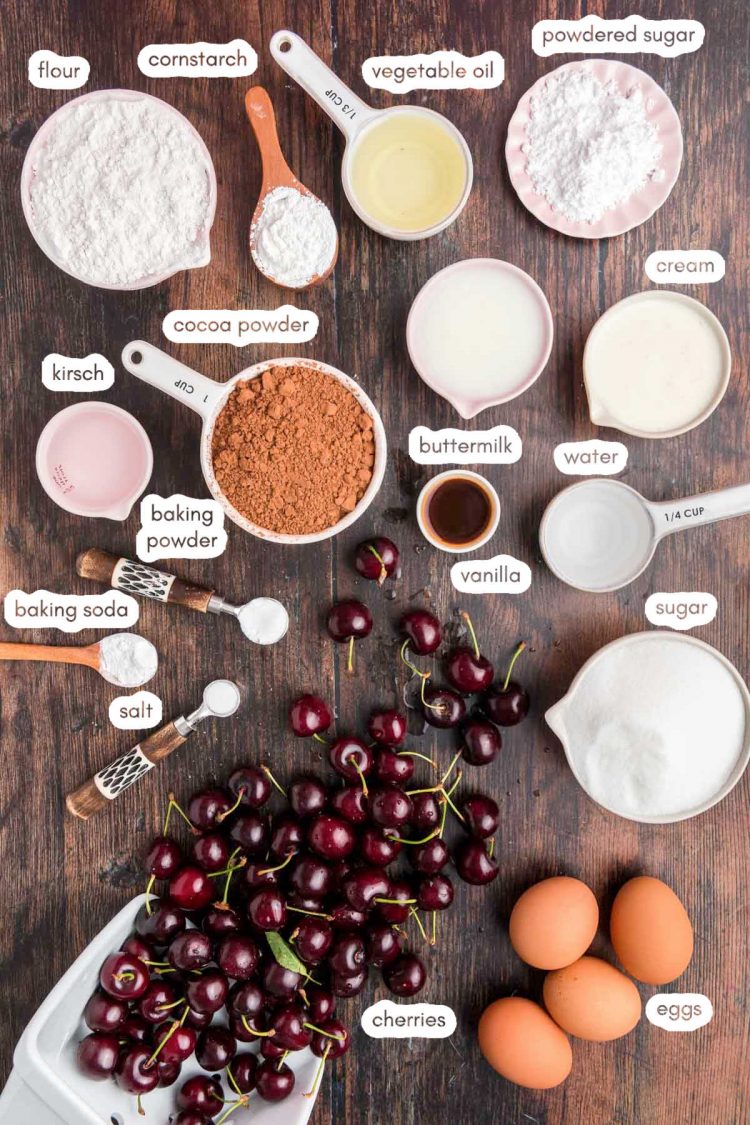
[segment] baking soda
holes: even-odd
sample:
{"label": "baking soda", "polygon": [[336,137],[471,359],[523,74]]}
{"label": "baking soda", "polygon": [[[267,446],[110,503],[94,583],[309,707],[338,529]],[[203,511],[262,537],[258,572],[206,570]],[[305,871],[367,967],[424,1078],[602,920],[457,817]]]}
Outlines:
{"label": "baking soda", "polygon": [[643,95],[637,87],[623,95],[614,81],[604,84],[586,70],[566,70],[541,85],[530,99],[530,117],[522,150],[527,158],[526,171],[536,191],[546,199],[552,208],[572,221],[595,222],[604,214],[643,188],[648,181],[664,177],[660,164],[662,149],[655,126],[647,118]]}
{"label": "baking soda", "polygon": [[135,687],[147,682],[155,675],[158,667],[158,654],[153,644],[143,637],[130,633],[121,633],[105,637],[99,642],[100,660],[100,670],[110,682],[122,687]]}

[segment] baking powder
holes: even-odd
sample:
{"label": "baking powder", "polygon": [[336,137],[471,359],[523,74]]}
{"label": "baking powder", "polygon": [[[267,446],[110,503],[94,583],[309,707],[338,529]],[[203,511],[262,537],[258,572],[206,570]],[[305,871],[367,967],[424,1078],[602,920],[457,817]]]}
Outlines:
{"label": "baking powder", "polygon": [[315,277],[325,274],[333,262],[337,247],[337,231],[331,214],[321,200],[303,193],[292,187],[277,187],[266,195],[261,213],[251,228],[251,247],[254,260],[259,269],[278,283],[293,288],[305,287]]}
{"label": "baking powder", "polygon": [[523,151],[527,158],[526,170],[536,191],[546,198],[551,207],[573,221],[595,222],[604,214],[643,188],[649,180],[664,178],[660,165],[662,150],[656,127],[647,119],[643,95],[637,87],[623,96],[615,82],[603,83],[585,70],[567,70],[543,84],[530,98],[530,115]]}
{"label": "baking powder", "polygon": [[114,94],[109,97],[95,97],[64,108],[52,118],[34,168],[29,190],[35,230],[52,257],[68,271],[92,284],[125,286],[159,274],[206,263],[208,255],[205,235],[211,208],[210,169],[201,143],[185,121],[167,105],[151,98],[122,98]]}
{"label": "baking powder", "polygon": [[99,642],[100,658],[100,669],[109,681],[124,687],[134,687],[145,683],[155,675],[158,667],[158,654],[153,644],[139,635],[130,633],[121,633],[105,637]]}

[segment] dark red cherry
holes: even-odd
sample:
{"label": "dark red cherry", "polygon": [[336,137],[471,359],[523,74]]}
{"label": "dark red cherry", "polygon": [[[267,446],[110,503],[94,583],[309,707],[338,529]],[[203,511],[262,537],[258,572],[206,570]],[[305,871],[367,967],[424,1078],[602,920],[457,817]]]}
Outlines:
{"label": "dark red cherry", "polygon": [[334,604],[329,611],[326,622],[328,632],[332,639],[341,643],[348,641],[353,638],[359,639],[368,636],[373,626],[373,619],[370,611],[363,603],[355,599],[345,599]]}
{"label": "dark red cherry", "polygon": [[499,822],[499,808],[497,804],[492,798],[482,795],[473,795],[466,798],[461,802],[459,807],[465,818],[465,826],[471,835],[479,839],[484,839],[491,836],[496,832]]}
{"label": "dark red cherry", "polygon": [[381,586],[388,577],[392,577],[397,572],[399,563],[399,552],[397,547],[390,539],[381,536],[362,542],[357,546],[354,559],[357,572],[363,577],[369,580],[376,581]]}
{"label": "dark red cherry", "polygon": [[457,872],[463,881],[472,885],[483,885],[489,883],[498,876],[499,868],[495,859],[490,857],[484,842],[480,840],[471,839],[460,845],[455,853],[454,860]]}
{"label": "dark red cherry", "polygon": [[408,730],[406,717],[396,710],[391,709],[387,710],[376,710],[371,713],[367,723],[367,730],[370,737],[377,743],[383,746],[393,747],[401,744],[404,740]]}
{"label": "dark red cherry", "polygon": [[325,919],[309,916],[302,916],[294,932],[294,946],[299,957],[308,964],[318,964],[327,954],[333,941],[333,932],[330,923]]}
{"label": "dark red cherry", "polygon": [[287,1064],[266,1060],[258,1068],[256,1074],[256,1087],[258,1095],[265,1101],[272,1102],[280,1102],[289,1096],[294,1088],[295,1080],[294,1074]]}
{"label": "dark red cherry", "polygon": [[429,912],[440,911],[448,908],[453,903],[454,893],[452,882],[448,876],[441,874],[437,874],[423,877],[419,882],[416,890],[417,908]]}
{"label": "dark red cherry", "polygon": [[[109,995],[103,991],[97,991],[89,999],[84,1009],[83,1017],[91,1032],[112,1033],[118,1030],[127,1018],[129,1011],[127,1002]],[[148,989],[141,1001],[148,995]],[[158,986],[150,985],[149,989]]]}
{"label": "dark red cherry", "polygon": [[[144,1020],[142,1016],[130,1013],[118,1030],[118,1039],[140,1043],[145,1043],[150,1040],[153,1029],[153,1025]],[[164,1013],[160,1016],[163,1020]]]}
{"label": "dark red cherry", "polygon": [[254,810],[248,810],[237,815],[234,819],[229,833],[232,841],[243,849],[249,857],[265,857],[269,843],[269,828],[267,820],[262,814]]}
{"label": "dark red cherry", "polygon": [[185,1026],[189,1026],[199,1032],[212,1023],[214,1012],[199,1012],[193,1008],[189,1008],[185,1020]]}
{"label": "dark red cherry", "polygon": [[314,1033],[310,1045],[312,1053],[318,1057],[333,1060],[340,1057],[348,1051],[350,1044],[350,1036],[346,1027],[337,1019],[329,1019],[320,1025],[320,1030]]}
{"label": "dark red cherry", "polygon": [[516,681],[510,681],[506,688],[496,685],[492,686],[485,694],[481,702],[482,708],[492,722],[502,727],[509,727],[517,725],[527,716],[530,705],[529,694]]}
{"label": "dark red cherry", "polygon": [[231,794],[225,789],[215,787],[197,792],[190,798],[186,811],[191,822],[198,828],[205,830],[213,829],[216,825],[218,816],[227,811],[234,802]]}
{"label": "dark red cherry", "polygon": [[85,1077],[95,1081],[101,1081],[111,1078],[117,1064],[120,1051],[120,1045],[116,1036],[98,1032],[87,1036],[80,1041],[76,1049],[76,1057],[78,1068]]}
{"label": "dark red cherry", "polygon": [[269,799],[272,787],[271,782],[266,772],[259,766],[252,765],[238,768],[229,776],[228,787],[236,799],[242,793],[241,804],[256,810],[263,807]]}
{"label": "dark red cherry", "polygon": [[330,727],[332,720],[332,714],[327,704],[320,697],[306,693],[297,699],[290,705],[289,716],[290,724],[294,734],[298,737],[308,737],[324,732]]}
{"label": "dark red cherry", "polygon": [[185,988],[186,998],[191,1008],[199,1012],[216,1012],[224,1005],[228,992],[228,983],[225,975],[219,970],[207,969],[198,977],[188,981]]}
{"label": "dark red cherry", "polygon": [[176,1010],[172,1007],[178,999],[176,991],[172,985],[154,978],[149,985],[146,991],[137,1004],[137,1010],[140,1015],[147,1023],[156,1025],[161,1023],[169,1016],[170,1012]]}
{"label": "dark red cherry", "polygon": [[249,1052],[243,1052],[235,1055],[230,1067],[231,1076],[236,1087],[242,1094],[251,1093],[255,1088],[258,1063],[256,1056]]}
{"label": "dark red cherry", "polygon": [[294,779],[287,790],[287,796],[293,812],[300,818],[306,818],[324,810],[327,800],[327,790],[325,786],[318,778],[311,776],[304,776]]}
{"label": "dark red cherry", "polygon": [[333,929],[337,931],[351,932],[359,930],[367,923],[367,911],[356,910],[347,902],[339,902],[331,905],[328,909]]}
{"label": "dark red cherry", "polygon": [[184,911],[195,911],[204,909],[214,899],[214,887],[212,882],[201,868],[194,865],[186,865],[169,880],[169,899]]}
{"label": "dark red cherry", "polygon": [[387,898],[394,901],[376,903],[376,908],[375,912],[381,920],[390,924],[401,925],[407,920],[415,897],[409,883],[402,879],[392,880]]}
{"label": "dark red cherry", "polygon": [[231,908],[227,907],[213,906],[204,915],[201,925],[204,932],[214,938],[220,937],[238,932],[242,927],[241,921],[237,913]]}
{"label": "dark red cherry", "polygon": [[236,1041],[234,1036],[226,1029],[222,1027],[209,1027],[199,1035],[195,1050],[195,1056],[200,1066],[204,1069],[211,1072],[218,1072],[227,1067],[232,1061],[236,1052]]}
{"label": "dark red cherry", "polygon": [[127,1001],[136,1000],[146,992],[149,984],[149,974],[147,968],[141,960],[126,953],[118,952],[107,957],[100,970],[99,979],[100,986],[107,994],[120,1000]]}
{"label": "dark red cherry", "polygon": [[383,870],[376,868],[363,868],[354,869],[343,881],[342,889],[348,904],[358,911],[365,912],[370,909],[378,898],[391,898],[391,882]]}
{"label": "dark red cherry", "polygon": [[424,718],[430,725],[439,729],[447,729],[456,727],[464,719],[466,712],[466,705],[462,697],[452,690],[437,686],[426,688],[424,695]]}
{"label": "dark red cherry", "polygon": [[270,1022],[270,1026],[275,1032],[276,1045],[290,1051],[302,1050],[311,1043],[312,1031],[305,1026],[306,1020],[304,1009],[298,1004],[290,1004],[279,1009],[274,1013]]}
{"label": "dark red cherry", "polygon": [[192,858],[205,872],[214,872],[223,870],[227,865],[231,853],[225,837],[217,832],[213,832],[195,839],[192,846]]}
{"label": "dark red cherry", "polygon": [[322,860],[310,855],[304,855],[295,859],[290,867],[289,883],[301,896],[320,900],[331,891],[332,881],[331,867]]}
{"label": "dark red cherry", "polygon": [[360,824],[366,822],[368,814],[365,794],[361,783],[345,786],[341,789],[334,792],[330,800],[330,805],[333,810],[346,820],[353,824]]}
{"label": "dark red cherry", "polygon": [[306,987],[305,991],[308,1001],[307,1014],[310,1022],[319,1026],[324,1023],[332,1017],[336,1008],[336,999],[330,991],[319,986],[314,985]]}
{"label": "dark red cherry", "polygon": [[275,1043],[275,1037],[270,1038],[262,1038],[260,1048],[260,1061],[264,1060],[277,1061],[283,1058],[287,1053],[286,1049]]}
{"label": "dark red cherry", "polygon": [[256,890],[248,901],[247,912],[251,923],[260,930],[267,932],[281,930],[286,923],[287,916],[285,899],[281,892],[275,887],[267,887]]}
{"label": "dark red cherry", "polygon": [[159,1088],[167,1088],[175,1084],[181,1075],[182,1065],[180,1062],[168,1062],[159,1057],[156,1061],[156,1065],[158,1073],[158,1084]]}
{"label": "dark red cherry", "polygon": [[274,865],[270,864],[268,860],[263,860],[258,859],[247,864],[242,870],[245,883],[247,887],[253,890],[266,886],[274,886],[278,885],[279,879],[279,873],[274,869]]}
{"label": "dark red cherry", "polygon": [[154,1048],[159,1050],[159,1058],[165,1062],[181,1064],[194,1053],[197,1035],[194,1029],[180,1024],[176,1019],[167,1019],[154,1030]]}
{"label": "dark red cherry", "polygon": [[344,976],[337,973],[331,973],[330,984],[331,991],[335,996],[343,999],[347,999],[358,995],[363,991],[368,979],[368,969],[365,965],[360,972],[355,975]]}
{"label": "dark red cherry", "polygon": [[213,949],[212,942],[208,935],[197,929],[190,929],[176,936],[171,942],[167,951],[167,958],[173,967],[185,971],[200,969],[212,959]]}
{"label": "dark red cherry", "polygon": [[389,747],[380,747],[375,751],[374,768],[375,775],[383,785],[404,785],[411,779],[415,766],[414,759],[406,753],[399,753]]}
{"label": "dark red cherry", "polygon": [[205,1114],[199,1110],[195,1109],[181,1109],[170,1121],[170,1125],[212,1125],[212,1120]]}
{"label": "dark red cherry", "polygon": [[152,900],[150,915],[145,904],[139,910],[135,920],[135,928],[139,936],[150,940],[159,945],[167,944],[175,935],[185,929],[186,921],[183,911],[177,906],[168,902],[157,900]]}
{"label": "dark red cherry", "polygon": [[426,981],[426,971],[423,963],[417,956],[411,953],[404,953],[383,967],[383,978],[386,985],[395,995],[402,997],[409,997],[414,995],[422,989]]}
{"label": "dark red cherry", "polygon": [[265,1007],[265,996],[259,985],[254,981],[238,982],[230,989],[226,1003],[228,1010],[239,1016],[244,1016],[249,1019],[261,1014]]}
{"label": "dark red cherry", "polygon": [[293,907],[297,911],[313,912],[322,914],[325,913],[323,900],[313,896],[306,896],[293,889],[288,892],[287,903],[288,907]]}
{"label": "dark red cherry", "polygon": [[264,964],[261,973],[261,980],[264,990],[273,996],[285,999],[291,999],[296,993],[303,979],[299,973],[283,967],[274,960],[270,960]]}
{"label": "dark red cherry", "polygon": [[435,837],[423,844],[410,847],[407,850],[409,860],[415,871],[425,875],[434,875],[440,872],[449,860],[449,850],[443,839]]}
{"label": "dark red cherry", "polygon": [[436,798],[432,793],[415,794],[412,798],[412,810],[410,822],[413,828],[426,833],[439,826],[441,819],[440,807]]}
{"label": "dark red cherry", "polygon": [[355,782],[368,774],[372,768],[373,760],[372,754],[368,746],[359,739],[352,736],[344,736],[335,740],[330,746],[328,752],[329,761],[334,770],[348,781]]}
{"label": "dark red cherry", "polygon": [[369,797],[368,806],[371,819],[378,826],[386,828],[401,828],[409,822],[412,811],[411,800],[404,792],[395,787],[385,787],[372,792]]}
{"label": "dark red cherry", "polygon": [[382,967],[394,960],[402,953],[403,937],[393,926],[384,923],[369,926],[365,932],[365,939],[366,957],[368,964],[377,967]]}
{"label": "dark red cherry", "polygon": [[438,619],[431,613],[425,610],[414,610],[406,613],[400,618],[399,629],[407,638],[412,652],[418,655],[429,655],[435,652],[442,641],[442,628]]}
{"label": "dark red cherry", "polygon": [[271,855],[279,860],[286,859],[289,854],[299,850],[304,840],[305,833],[301,820],[291,812],[284,812],[273,818],[269,849]]}
{"label": "dark red cherry", "polygon": [[[121,951],[126,952],[146,962],[156,959],[154,955],[154,951],[150,942],[141,937],[136,933],[132,933],[121,946]],[[142,910],[145,915],[145,906]]]}
{"label": "dark red cherry", "polygon": [[494,668],[488,659],[467,645],[460,645],[455,647],[449,652],[444,665],[446,678],[451,686],[463,694],[475,694],[486,690],[491,685],[494,675]]}
{"label": "dark red cherry", "polygon": [[362,939],[354,934],[342,934],[334,941],[327,959],[327,963],[334,974],[345,977],[357,976],[364,966],[366,961],[365,947]]}
{"label": "dark red cherry", "polygon": [[183,862],[181,849],[177,843],[169,837],[159,836],[154,839],[150,845],[145,858],[145,865],[148,874],[160,880],[169,878],[176,872]]}
{"label": "dark red cherry", "polygon": [[177,1104],[180,1109],[195,1110],[201,1111],[210,1117],[218,1114],[224,1107],[224,1101],[221,1083],[215,1079],[201,1075],[197,1075],[188,1079],[181,1087],[177,1095]]}
{"label": "dark red cherry", "polygon": [[460,747],[462,756],[470,765],[481,766],[488,764],[494,760],[501,749],[502,741],[500,733],[492,723],[472,716],[463,725],[461,732],[461,740]]}
{"label": "dark red cherry", "polygon": [[321,813],[312,818],[308,831],[308,842],[313,851],[325,859],[336,860],[346,858],[354,848],[356,841],[355,835],[349,822],[339,817]]}
{"label": "dark red cherry", "polygon": [[250,938],[242,936],[227,936],[222,939],[217,946],[215,958],[217,965],[226,976],[234,980],[247,981],[252,977],[260,961],[260,955],[257,944]]}
{"label": "dark red cherry", "polygon": [[148,1065],[152,1053],[148,1046],[137,1044],[127,1049],[120,1054],[115,1070],[115,1079],[119,1087],[127,1093],[138,1096],[148,1093],[158,1086],[159,1076],[157,1067]]}
{"label": "dark red cherry", "polygon": [[401,849],[401,844],[382,829],[377,827],[368,827],[362,833],[359,839],[359,851],[365,863],[371,866],[380,867],[386,867],[396,858]]}

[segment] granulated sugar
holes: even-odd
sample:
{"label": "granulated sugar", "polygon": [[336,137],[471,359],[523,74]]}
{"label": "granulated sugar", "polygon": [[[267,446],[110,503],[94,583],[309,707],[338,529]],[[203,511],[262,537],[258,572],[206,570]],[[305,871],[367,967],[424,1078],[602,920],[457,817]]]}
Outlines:
{"label": "granulated sugar", "polygon": [[263,207],[251,230],[251,242],[253,257],[259,269],[280,284],[294,288],[304,287],[315,277],[323,275],[330,267],[337,250],[337,231],[329,210],[319,199],[288,186],[275,188],[265,196]]}
{"label": "granulated sugar", "polygon": [[161,273],[206,263],[208,257],[202,236],[209,218],[210,200],[209,169],[202,146],[187,124],[165,104],[148,98],[126,99],[113,95],[107,98],[95,98],[64,108],[54,118],[39,153],[30,186],[30,201],[35,226],[43,243],[62,266],[91,284],[124,286]]}
{"label": "granulated sugar", "polygon": [[573,221],[596,222],[604,214],[643,188],[649,180],[664,176],[660,164],[662,149],[656,128],[647,119],[643,96],[637,87],[623,94],[614,82],[604,84],[586,70],[567,70],[545,82],[531,97],[529,121],[523,151],[527,158],[526,171],[537,192],[546,198],[551,207]]}

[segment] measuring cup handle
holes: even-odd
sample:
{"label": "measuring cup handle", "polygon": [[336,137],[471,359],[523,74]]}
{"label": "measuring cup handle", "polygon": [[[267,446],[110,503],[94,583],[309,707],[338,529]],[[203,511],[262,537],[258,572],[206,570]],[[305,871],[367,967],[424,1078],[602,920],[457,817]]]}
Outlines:
{"label": "measuring cup handle", "polygon": [[106,584],[130,594],[184,607],[207,614],[209,603],[214,595],[214,590],[189,583],[173,575],[138,562],[97,549],[90,549],[78,555],[76,562],[77,573],[84,578]]}
{"label": "measuring cup handle", "polygon": [[141,380],[163,391],[180,402],[188,406],[206,420],[212,415],[214,408],[223,395],[226,387],[188,367],[159,349],[143,341],[136,340],[126,345],[122,352],[122,363],[127,370]]}
{"label": "measuring cup handle", "polygon": [[364,102],[339,79],[334,73],[312,50],[302,38],[290,31],[284,30],[275,33],[270,40],[270,51],[276,61],[321,107],[330,117],[350,142],[365,123],[378,112]]}
{"label": "measuring cup handle", "polygon": [[736,486],[672,501],[649,503],[658,538],[694,526],[699,526],[750,513],[750,483]]}

